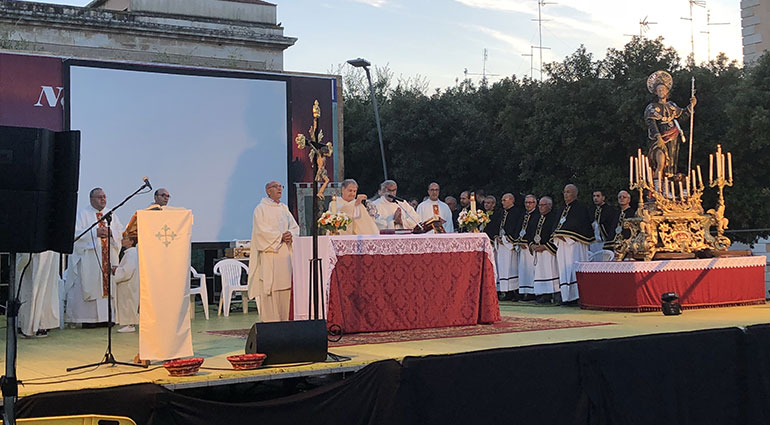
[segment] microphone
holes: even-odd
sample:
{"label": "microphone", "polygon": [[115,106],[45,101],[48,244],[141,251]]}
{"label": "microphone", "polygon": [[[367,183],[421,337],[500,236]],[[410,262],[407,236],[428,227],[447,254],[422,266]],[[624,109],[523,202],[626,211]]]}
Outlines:
{"label": "microphone", "polygon": [[406,202],[406,200],[397,196],[390,194],[385,195],[390,199],[393,200],[402,202]]}
{"label": "microphone", "polygon": [[142,179],[144,183],[145,186],[152,190],[152,187],[149,180],[147,176],[144,176]]}

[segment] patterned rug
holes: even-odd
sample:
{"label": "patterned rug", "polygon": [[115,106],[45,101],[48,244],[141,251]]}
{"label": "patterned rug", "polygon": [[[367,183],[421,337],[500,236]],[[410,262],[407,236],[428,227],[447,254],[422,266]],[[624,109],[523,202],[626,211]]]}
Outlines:
{"label": "patterned rug", "polygon": [[[338,342],[329,342],[329,347],[335,347],[366,344],[375,344],[424,340],[508,333],[537,331],[609,325],[615,324],[611,322],[593,322],[570,320],[562,320],[543,318],[528,318],[503,316],[501,321],[493,324],[460,326],[439,328],[391,331],[351,334],[345,334]],[[234,329],[232,330],[204,331],[212,335],[247,339],[250,329]]]}

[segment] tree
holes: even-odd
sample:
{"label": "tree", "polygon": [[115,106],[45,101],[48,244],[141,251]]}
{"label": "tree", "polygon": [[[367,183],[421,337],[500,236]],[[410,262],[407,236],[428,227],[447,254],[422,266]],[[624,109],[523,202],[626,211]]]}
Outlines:
{"label": "tree", "polygon": [[[598,60],[582,46],[562,61],[546,65],[549,78],[543,82],[511,76],[488,86],[475,87],[468,79],[429,95],[424,79],[395,79],[388,68],[375,68],[375,83],[390,174],[399,184],[400,196],[422,198],[429,183],[436,180],[442,187],[442,196],[480,188],[498,197],[503,193],[548,195],[560,203],[563,185],[574,182],[581,190],[580,197],[589,203],[591,190],[602,189],[609,199],[628,186],[628,156],[648,150],[647,130],[642,117],[644,108],[654,97],[646,88],[646,78],[657,69],[669,71],[675,79],[671,99],[683,107],[689,102],[692,76],[696,81],[698,102],[694,122],[693,164],[707,168],[708,155],[720,144],[734,155],[735,187],[727,189],[727,213],[733,229],[764,229],[770,220],[770,130],[770,54],[766,54],[751,68],[743,69],[722,54],[710,62],[684,69],[675,50],[664,45],[663,40],[635,37],[621,49],[609,49],[604,59]],[[362,73],[345,76],[345,172],[358,180],[363,192],[374,194],[382,178],[376,129],[368,88]],[[768,234],[766,230],[732,234],[735,240],[749,241]],[[680,152],[679,170],[686,170],[688,145],[684,144]],[[714,207],[716,200],[714,190],[707,190],[703,206]],[[689,134],[689,121],[681,123]]]}

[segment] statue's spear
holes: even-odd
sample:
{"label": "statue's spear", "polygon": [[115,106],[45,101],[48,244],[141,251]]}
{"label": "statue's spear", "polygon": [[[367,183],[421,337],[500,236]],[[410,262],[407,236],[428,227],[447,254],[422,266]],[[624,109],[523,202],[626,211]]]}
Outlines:
{"label": "statue's spear", "polygon": [[[688,177],[691,173],[692,154],[693,146],[693,132],[694,110],[694,104],[690,113],[690,120],[689,143],[688,166]],[[692,76],[691,81],[691,100],[695,95],[696,90],[695,87],[695,78],[696,77]]]}

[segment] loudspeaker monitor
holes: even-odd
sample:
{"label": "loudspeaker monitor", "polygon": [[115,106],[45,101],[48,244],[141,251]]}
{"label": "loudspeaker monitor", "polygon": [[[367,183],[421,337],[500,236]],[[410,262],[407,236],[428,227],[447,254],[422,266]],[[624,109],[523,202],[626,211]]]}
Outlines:
{"label": "loudspeaker monitor", "polygon": [[0,252],[39,252],[51,250],[63,253],[72,253],[73,246],[79,171],[80,135],[79,131],[53,132],[46,129],[0,126],[0,236]]}
{"label": "loudspeaker monitor", "polygon": [[296,321],[255,323],[250,330],[245,349],[245,353],[263,353],[267,355],[264,364],[278,364],[308,362],[322,362],[326,360],[328,346],[326,320],[306,320],[304,321]]}

